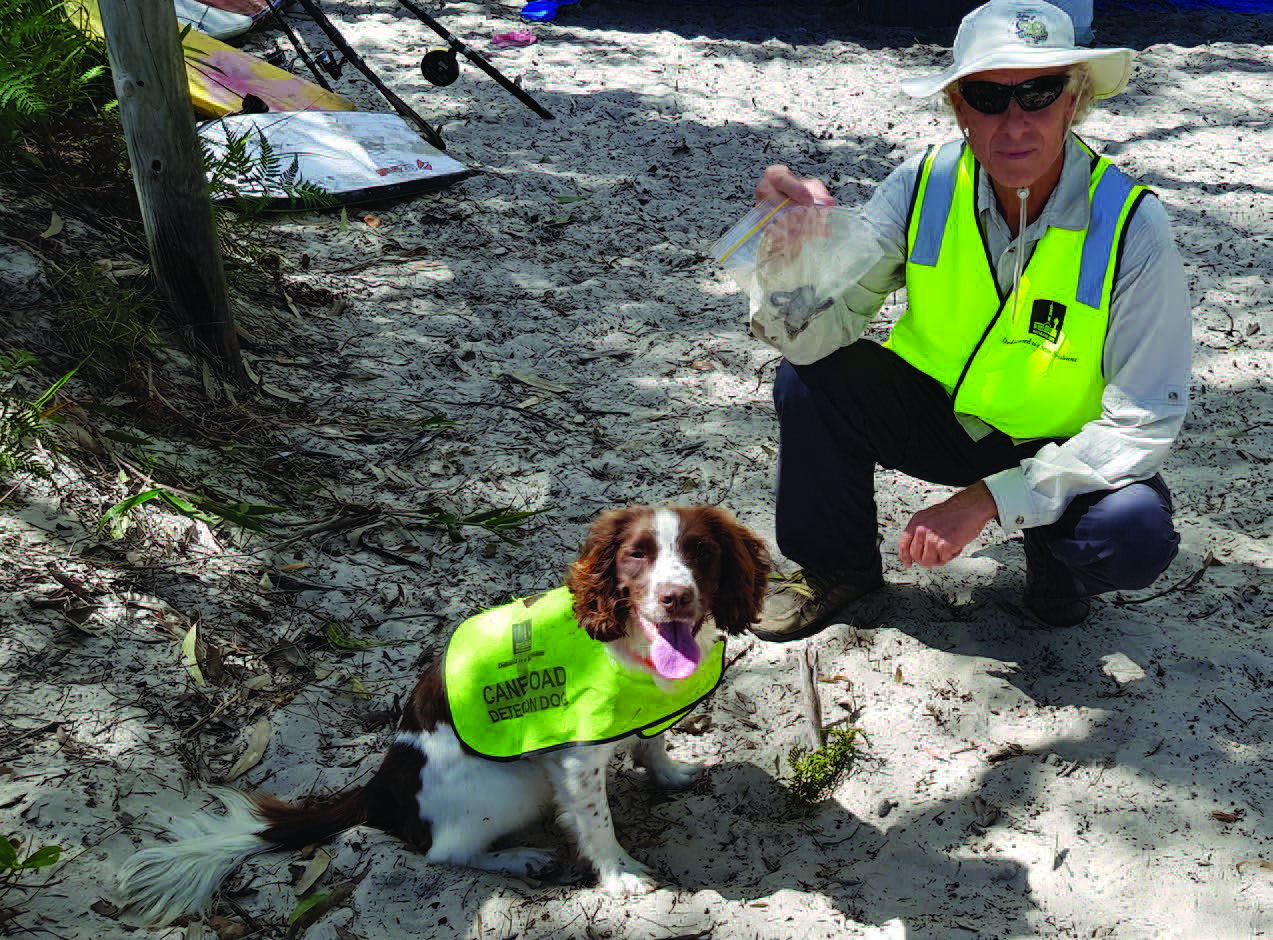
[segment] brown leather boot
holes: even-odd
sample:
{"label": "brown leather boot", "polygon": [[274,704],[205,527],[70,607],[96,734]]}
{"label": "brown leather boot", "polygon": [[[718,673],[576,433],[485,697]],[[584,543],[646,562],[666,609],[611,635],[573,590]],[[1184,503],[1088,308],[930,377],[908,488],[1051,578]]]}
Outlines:
{"label": "brown leather boot", "polygon": [[842,609],[883,586],[882,566],[877,559],[876,567],[867,572],[842,571],[829,574],[821,574],[807,570],[803,572],[805,592],[801,592],[797,587],[785,585],[772,593],[767,598],[761,621],[750,630],[759,639],[772,642],[788,642],[812,636],[831,624]]}

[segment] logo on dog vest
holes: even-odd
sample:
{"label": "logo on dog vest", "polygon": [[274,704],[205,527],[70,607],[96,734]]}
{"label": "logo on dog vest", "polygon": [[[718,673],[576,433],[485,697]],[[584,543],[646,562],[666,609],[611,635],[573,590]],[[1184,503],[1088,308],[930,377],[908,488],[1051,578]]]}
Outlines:
{"label": "logo on dog vest", "polygon": [[512,642],[514,658],[531,651],[532,621],[528,620],[513,624],[512,630]]}

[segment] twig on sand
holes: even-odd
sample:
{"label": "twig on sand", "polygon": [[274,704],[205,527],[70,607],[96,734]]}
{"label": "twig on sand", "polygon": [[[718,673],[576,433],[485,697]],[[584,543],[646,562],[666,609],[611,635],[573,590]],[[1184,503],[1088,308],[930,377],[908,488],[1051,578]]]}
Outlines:
{"label": "twig on sand", "polygon": [[815,646],[806,646],[799,657],[800,674],[805,710],[805,716],[808,723],[810,750],[816,750],[822,747],[826,742],[822,719],[822,710],[816,684],[818,652]]}
{"label": "twig on sand", "polygon": [[1212,698],[1225,709],[1236,720],[1240,723],[1245,724],[1247,721],[1240,716],[1223,700],[1217,695]]}
{"label": "twig on sand", "polygon": [[1223,564],[1217,560],[1212,552],[1208,550],[1203,559],[1202,566],[1196,571],[1172,585],[1158,592],[1144,597],[1128,599],[1115,599],[1113,603],[1118,606],[1129,606],[1144,603],[1160,597],[1179,589],[1186,589],[1192,587],[1200,581],[1209,567]]}

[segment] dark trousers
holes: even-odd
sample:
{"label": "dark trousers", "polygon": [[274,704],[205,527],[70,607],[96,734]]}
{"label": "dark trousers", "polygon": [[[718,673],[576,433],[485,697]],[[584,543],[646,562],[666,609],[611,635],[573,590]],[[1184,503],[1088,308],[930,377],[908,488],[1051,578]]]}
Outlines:
{"label": "dark trousers", "polygon": [[[998,431],[973,442],[955,419],[949,396],[939,384],[879,344],[862,339],[813,364],[799,367],[784,360],[777,371],[774,394],[780,429],[776,518],[777,543],[784,555],[809,570],[826,574],[869,571],[877,561],[877,532],[874,473],[877,464],[929,482],[962,487],[1013,466],[1035,453],[1046,441],[1017,444]],[[1076,497],[1058,521],[1025,532],[1070,570],[1081,590],[1090,594],[1149,586],[1177,554],[1179,538],[1173,527],[1171,496],[1160,475],[1145,481]]]}

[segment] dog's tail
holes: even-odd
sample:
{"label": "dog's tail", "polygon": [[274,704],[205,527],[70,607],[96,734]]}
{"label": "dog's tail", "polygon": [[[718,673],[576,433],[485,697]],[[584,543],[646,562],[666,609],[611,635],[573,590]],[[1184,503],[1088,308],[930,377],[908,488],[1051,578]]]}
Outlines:
{"label": "dog's tail", "polygon": [[150,924],[163,925],[184,914],[206,910],[220,882],[252,855],[277,848],[297,848],[327,840],[338,833],[367,821],[363,790],[360,786],[325,800],[291,804],[261,796],[249,796],[228,788],[213,791],[226,809],[224,816],[203,811],[173,825],[178,842],[141,850],[128,859],[120,870],[119,887],[125,902]]}

